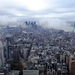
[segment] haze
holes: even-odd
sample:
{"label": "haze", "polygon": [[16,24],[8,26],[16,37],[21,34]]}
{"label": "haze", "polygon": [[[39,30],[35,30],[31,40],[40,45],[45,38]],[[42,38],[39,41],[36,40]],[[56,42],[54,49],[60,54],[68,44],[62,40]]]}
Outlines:
{"label": "haze", "polygon": [[[75,3],[74,5],[75,1],[75,0],[0,0],[0,25],[5,25],[9,23],[7,22],[18,22],[18,20],[25,20],[23,19],[30,18],[28,19],[33,18],[48,18],[52,19],[50,18],[56,18],[60,20],[58,21],[63,20],[63,22],[70,21],[75,21]],[[53,24],[52,27],[55,27],[56,25],[52,23]],[[58,25],[59,27],[59,23],[57,23]],[[54,21],[56,22],[55,19]],[[65,26],[65,23],[64,24]]]}

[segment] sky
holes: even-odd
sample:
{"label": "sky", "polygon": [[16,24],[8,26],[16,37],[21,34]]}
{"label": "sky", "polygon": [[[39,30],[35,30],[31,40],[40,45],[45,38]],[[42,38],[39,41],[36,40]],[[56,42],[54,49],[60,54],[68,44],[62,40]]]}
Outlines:
{"label": "sky", "polygon": [[11,22],[11,19],[14,23],[17,19],[24,17],[22,18],[27,17],[32,17],[36,18],[47,17],[59,18],[63,20],[68,20],[75,21],[75,0],[0,0],[0,22],[3,22],[4,20],[4,23],[7,21]]}

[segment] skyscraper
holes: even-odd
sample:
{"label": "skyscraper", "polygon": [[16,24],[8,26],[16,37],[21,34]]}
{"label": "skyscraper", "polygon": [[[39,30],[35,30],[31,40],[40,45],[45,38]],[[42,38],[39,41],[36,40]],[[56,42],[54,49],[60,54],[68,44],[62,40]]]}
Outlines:
{"label": "skyscraper", "polygon": [[0,39],[0,67],[4,65],[5,61],[3,48],[3,45]]}
{"label": "skyscraper", "polygon": [[11,38],[12,37],[8,36],[6,38],[6,47],[5,45],[6,51],[6,58],[9,59],[10,58],[9,55],[10,51],[9,53],[10,42]]}

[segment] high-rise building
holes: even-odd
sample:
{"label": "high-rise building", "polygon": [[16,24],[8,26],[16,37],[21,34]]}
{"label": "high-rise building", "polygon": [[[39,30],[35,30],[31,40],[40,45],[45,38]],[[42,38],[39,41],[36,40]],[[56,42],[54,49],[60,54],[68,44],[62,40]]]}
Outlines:
{"label": "high-rise building", "polygon": [[7,36],[6,41],[6,58],[9,59],[9,38]]}
{"label": "high-rise building", "polygon": [[16,44],[14,47],[13,56],[13,58],[15,62],[19,62],[20,59],[19,48]]}
{"label": "high-rise building", "polygon": [[3,45],[0,39],[0,67],[4,65],[5,61],[3,48]]}
{"label": "high-rise building", "polygon": [[69,74],[74,75],[75,75],[75,61],[71,63],[71,73]]}
{"label": "high-rise building", "polygon": [[9,59],[10,57],[10,51],[12,48],[11,49],[12,46],[10,44],[11,40],[12,40],[10,36],[7,36],[6,39],[5,44],[6,42],[5,46],[6,52],[6,59]]}
{"label": "high-rise building", "polygon": [[70,57],[69,64],[69,70],[71,75],[75,75],[75,55],[71,55]]}

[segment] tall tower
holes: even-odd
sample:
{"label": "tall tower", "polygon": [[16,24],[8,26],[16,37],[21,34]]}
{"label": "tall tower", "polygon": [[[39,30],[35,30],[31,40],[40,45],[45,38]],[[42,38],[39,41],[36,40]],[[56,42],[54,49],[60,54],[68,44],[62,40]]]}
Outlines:
{"label": "tall tower", "polygon": [[17,45],[14,45],[14,47],[13,58],[15,62],[19,62],[20,59],[19,48]]}
{"label": "tall tower", "polygon": [[6,41],[6,58],[9,59],[9,38],[7,36]]}
{"label": "tall tower", "polygon": [[3,48],[3,45],[0,39],[0,67],[4,65],[5,61]]}

